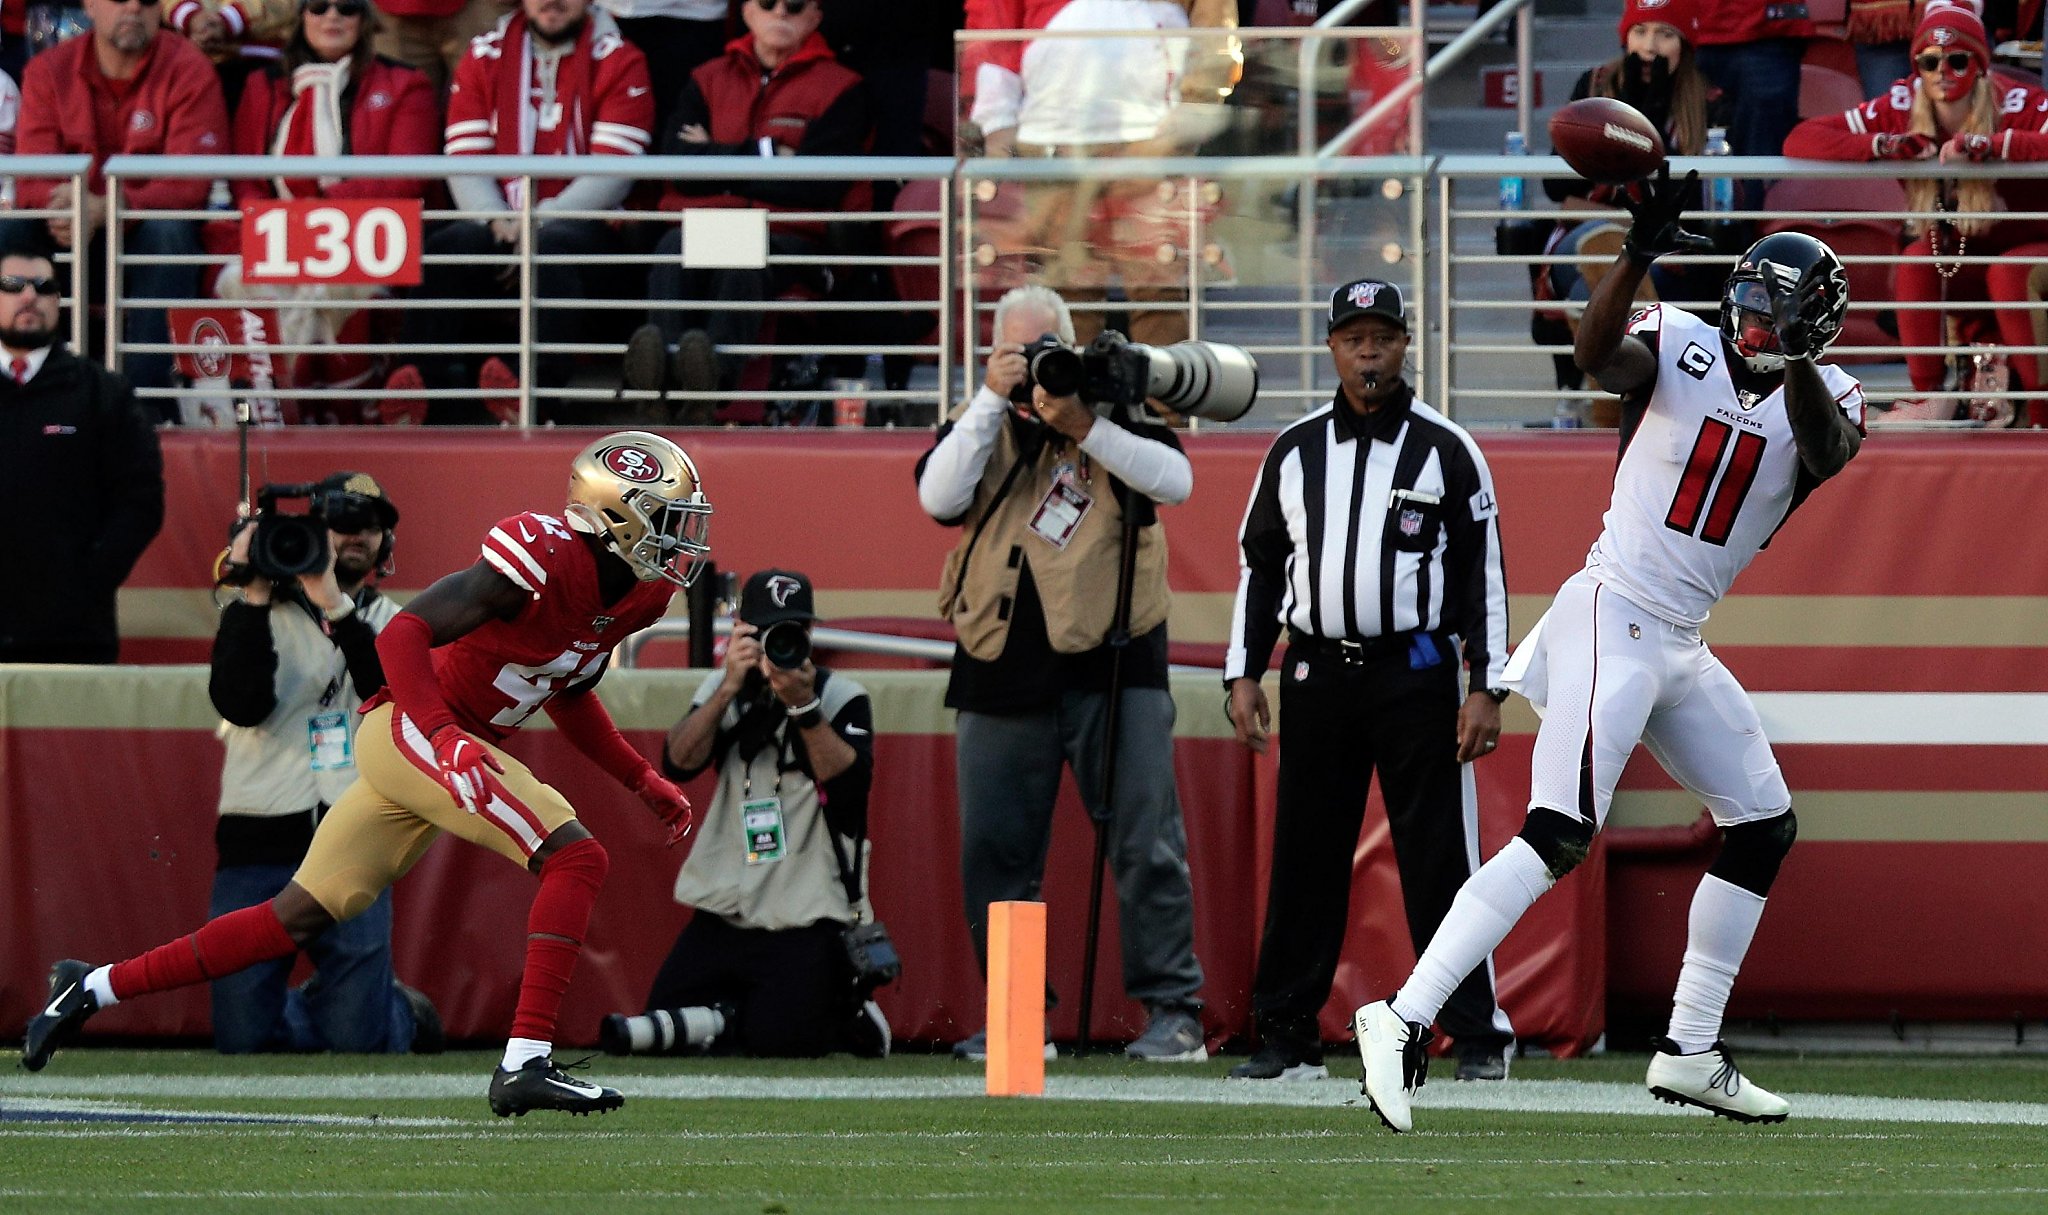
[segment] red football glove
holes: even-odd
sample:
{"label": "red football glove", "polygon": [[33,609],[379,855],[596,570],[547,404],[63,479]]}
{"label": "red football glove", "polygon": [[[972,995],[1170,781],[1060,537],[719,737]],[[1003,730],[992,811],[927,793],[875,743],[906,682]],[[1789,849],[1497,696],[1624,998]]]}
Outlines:
{"label": "red football glove", "polygon": [[458,804],[471,814],[477,814],[488,801],[489,772],[503,773],[504,769],[482,743],[455,725],[441,727],[430,739],[440,773],[440,781]]}
{"label": "red football glove", "polygon": [[1877,159],[1890,160],[1916,160],[1929,158],[1935,154],[1936,148],[1933,140],[1925,135],[1916,132],[1901,134],[1879,134],[1874,137],[1873,152]]}
{"label": "red football glove", "polygon": [[679,787],[659,774],[653,767],[649,767],[631,789],[670,829],[665,846],[672,847],[688,836],[693,825],[691,805]]}

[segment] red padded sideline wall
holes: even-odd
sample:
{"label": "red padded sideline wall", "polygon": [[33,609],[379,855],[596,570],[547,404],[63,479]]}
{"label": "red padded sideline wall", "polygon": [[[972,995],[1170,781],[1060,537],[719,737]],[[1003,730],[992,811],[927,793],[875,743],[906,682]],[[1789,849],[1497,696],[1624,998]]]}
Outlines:
{"label": "red padded sideline wall", "polygon": [[[42,971],[58,956],[116,960],[195,926],[206,916],[219,756],[202,668],[0,668],[0,945],[0,1024],[21,1024],[40,1002]],[[945,1041],[971,1033],[982,1021],[982,990],[965,931],[959,881],[951,725],[938,672],[859,672],[876,700],[878,739],[872,817],[874,902],[905,956],[906,976],[879,997],[900,1038]],[[1245,1031],[1270,837],[1271,769],[1229,740],[1212,680],[1180,678],[1176,768],[1186,813],[1209,1029],[1216,1040]],[[684,917],[668,893],[683,853],[663,850],[660,828],[642,808],[544,726],[523,731],[511,748],[569,796],[615,858],[564,1013],[562,1042],[589,1044],[604,1013],[636,1008]],[[501,1036],[513,1010],[532,877],[491,853],[442,840],[395,890],[398,974],[433,997],[458,1038]],[[1597,1037],[1602,983],[1597,865],[1535,913],[1501,953],[1502,988],[1526,1033],[1558,1050],[1574,1050]],[[1382,813],[1359,851],[1354,927],[1324,1025],[1339,1039],[1351,1008],[1395,983],[1412,962]],[[1091,837],[1071,781],[1063,792],[1044,894],[1050,910],[1049,975],[1067,998],[1051,1019],[1057,1036],[1073,1037]],[[608,675],[602,694],[635,744],[651,751],[694,692],[700,672],[622,671]],[[183,1036],[207,1033],[207,994],[199,988],[121,1005],[92,1022],[95,1034]],[[1123,999],[1113,892],[1098,975],[1097,1037],[1117,1041],[1137,1034],[1144,1012]],[[1503,843],[1520,818],[1509,764],[1482,782],[1489,845]],[[1561,941],[1594,942],[1593,949],[1562,953]],[[709,778],[698,779],[691,796],[709,797]]]}

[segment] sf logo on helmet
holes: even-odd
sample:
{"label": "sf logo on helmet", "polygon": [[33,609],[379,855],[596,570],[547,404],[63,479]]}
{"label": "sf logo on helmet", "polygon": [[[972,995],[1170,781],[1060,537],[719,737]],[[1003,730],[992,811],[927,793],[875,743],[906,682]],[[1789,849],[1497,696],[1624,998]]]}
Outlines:
{"label": "sf logo on helmet", "polygon": [[662,475],[659,463],[653,456],[638,447],[613,447],[599,454],[599,461],[610,471],[624,480],[643,484],[657,481]]}
{"label": "sf logo on helmet", "polygon": [[776,607],[785,607],[793,595],[801,588],[801,584],[797,579],[783,575],[773,575],[768,582],[768,592]]}

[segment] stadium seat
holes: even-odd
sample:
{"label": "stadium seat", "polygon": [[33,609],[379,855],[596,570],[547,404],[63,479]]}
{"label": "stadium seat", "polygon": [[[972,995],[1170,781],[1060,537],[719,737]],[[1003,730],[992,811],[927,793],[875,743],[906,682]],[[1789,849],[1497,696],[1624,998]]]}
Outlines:
{"label": "stadium seat", "polygon": [[1859,79],[1855,76],[1809,62],[1802,65],[1798,112],[1801,119],[1839,114],[1860,105],[1866,100]]}
{"label": "stadium seat", "polygon": [[[1904,190],[1893,180],[1864,178],[1852,180],[1788,179],[1773,184],[1766,193],[1764,209],[1845,213],[1905,210]],[[1759,237],[1782,231],[1801,231],[1824,241],[1840,256],[1895,256],[1903,246],[1902,221],[1892,218],[1845,216],[1838,219],[1770,219],[1760,224]],[[1892,299],[1892,263],[1853,263],[1846,266],[1852,303]],[[1852,307],[1838,344],[1842,346],[1884,346],[1896,344],[1896,336],[1879,325],[1876,312]],[[1836,361],[1847,363],[1895,362],[1897,357],[1881,353],[1839,355]]]}
{"label": "stadium seat", "polygon": [[[1854,45],[1842,38],[1823,36],[1808,40],[1803,57],[1803,63],[1835,71],[1854,79],[1860,78]],[[1822,21],[1822,17],[1812,17],[1817,23]],[[1809,5],[1809,14],[1814,10]]]}

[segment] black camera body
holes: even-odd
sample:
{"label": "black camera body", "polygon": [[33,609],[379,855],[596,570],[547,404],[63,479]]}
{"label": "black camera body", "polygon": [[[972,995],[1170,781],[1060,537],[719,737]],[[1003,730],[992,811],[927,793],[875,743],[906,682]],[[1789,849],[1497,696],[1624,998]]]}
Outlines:
{"label": "black camera body", "polygon": [[1142,407],[1154,398],[1170,410],[1220,421],[1234,421],[1248,411],[1257,395],[1258,371],[1254,357],[1238,346],[1194,340],[1159,348],[1133,342],[1116,330],[1103,330],[1088,346],[1076,349],[1049,332],[1025,346],[1026,376],[1009,394],[1014,404],[1029,404],[1036,385],[1054,397],[1076,396],[1103,415]]}
{"label": "black camera body", "polygon": [[[331,560],[328,531],[357,532],[382,524],[377,499],[322,483],[265,484],[257,493],[248,563],[224,565],[220,580],[223,585],[245,586],[255,575],[280,583],[324,571]],[[387,528],[377,559],[379,566],[389,559],[391,536]],[[307,503],[302,511],[290,514],[280,505],[301,500]],[[249,523],[240,519],[230,530],[230,542]]]}
{"label": "black camera body", "polygon": [[813,649],[812,640],[805,622],[798,620],[784,620],[771,625],[761,633],[759,638],[763,654],[772,665],[785,670],[797,670],[810,658]]}
{"label": "black camera body", "polygon": [[[263,485],[257,496],[248,563],[225,565],[221,579],[224,585],[244,585],[259,575],[276,583],[323,571],[330,560],[326,521],[315,496],[320,487],[312,484]],[[308,500],[304,513],[285,513],[278,504],[297,499]],[[239,520],[230,530],[230,542],[248,522]]]}

